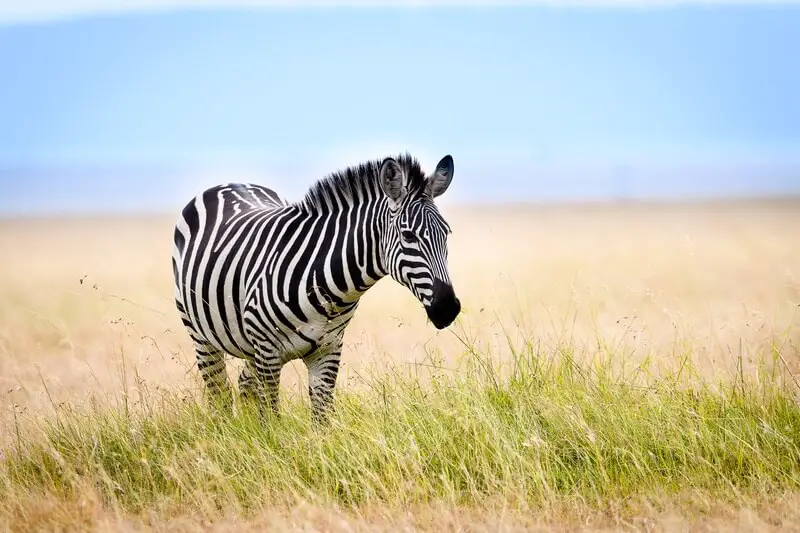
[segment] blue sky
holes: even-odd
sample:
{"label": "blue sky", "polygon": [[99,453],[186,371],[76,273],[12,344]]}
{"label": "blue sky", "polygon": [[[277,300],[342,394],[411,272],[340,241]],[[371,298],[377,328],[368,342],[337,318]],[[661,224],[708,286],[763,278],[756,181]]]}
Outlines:
{"label": "blue sky", "polygon": [[[667,195],[800,191],[800,5],[554,7],[547,5],[509,7],[177,9],[93,14],[49,20],[7,21],[0,26],[0,185],[7,191],[0,199],[0,211],[95,209],[105,206],[171,208],[208,183],[238,178],[261,181],[295,198],[322,172],[407,148],[429,165],[450,152],[456,160],[455,199],[613,196],[618,194]],[[152,184],[166,186],[165,194],[153,199]]]}

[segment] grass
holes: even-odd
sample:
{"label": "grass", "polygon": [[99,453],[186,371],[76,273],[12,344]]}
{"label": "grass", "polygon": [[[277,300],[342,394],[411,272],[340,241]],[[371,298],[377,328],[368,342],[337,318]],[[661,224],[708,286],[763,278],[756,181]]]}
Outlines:
{"label": "grass", "polygon": [[[462,208],[447,215],[454,228],[450,266],[464,310],[456,326],[440,333],[427,324],[412,296],[389,280],[369,291],[347,334],[332,424],[321,429],[310,422],[303,365],[291,364],[284,370],[281,417],[262,422],[248,405],[231,417],[218,416],[203,403],[189,343],[172,308],[169,257],[171,218],[0,222],[0,254],[13,258],[0,266],[0,531],[261,530],[431,530],[435,531],[568,530],[800,530],[800,330],[797,325],[800,265],[795,229],[800,222],[797,205],[744,205],[554,208]],[[526,226],[525,236],[508,229]]]}
{"label": "grass", "polygon": [[355,509],[379,505],[401,508],[424,504],[478,509],[501,501],[514,508],[533,509],[578,502],[597,509],[634,497],[656,500],[688,493],[706,494],[721,502],[740,503],[761,494],[800,491],[800,408],[791,385],[775,376],[718,387],[687,386],[678,376],[657,378],[647,386],[634,385],[605,366],[588,373],[576,365],[568,350],[546,356],[531,350],[518,357],[508,378],[502,378],[482,356],[469,351],[462,362],[470,371],[445,374],[429,385],[398,376],[376,379],[370,392],[339,394],[335,415],[329,427],[314,426],[303,401],[285,399],[281,415],[262,422],[250,405],[241,405],[236,417],[219,416],[196,401],[165,393],[133,408],[68,408],[43,424],[44,438],[20,438],[0,468],[0,502],[12,502],[23,494],[49,494],[68,501],[92,488],[106,505],[136,516],[154,509],[198,513],[212,520],[232,511],[247,517],[279,502],[288,505],[298,501]]}

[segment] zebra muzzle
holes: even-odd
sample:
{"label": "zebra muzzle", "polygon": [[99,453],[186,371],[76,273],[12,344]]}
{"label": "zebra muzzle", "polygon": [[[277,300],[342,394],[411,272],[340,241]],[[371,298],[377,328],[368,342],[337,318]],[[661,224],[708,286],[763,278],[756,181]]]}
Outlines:
{"label": "zebra muzzle", "polygon": [[456,318],[460,312],[461,306],[459,299],[456,296],[452,285],[443,282],[437,279],[433,285],[433,297],[429,306],[425,307],[429,319],[437,329],[443,329],[449,326]]}

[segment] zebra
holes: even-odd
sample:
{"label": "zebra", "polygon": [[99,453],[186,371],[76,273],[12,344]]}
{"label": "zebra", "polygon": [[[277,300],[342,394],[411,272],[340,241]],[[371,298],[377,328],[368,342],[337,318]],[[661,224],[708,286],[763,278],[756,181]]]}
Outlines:
{"label": "zebra", "polygon": [[328,420],[340,364],[343,336],[363,294],[387,275],[407,288],[421,302],[431,323],[440,330],[451,325],[462,310],[448,271],[447,240],[452,231],[433,201],[448,189],[455,171],[452,155],[443,156],[430,176],[425,174],[418,160],[407,153],[372,160],[327,174],[310,186],[302,200],[291,203],[267,187],[250,183],[226,183],[206,189],[185,204],[175,225],[172,258],[176,308],[196,350],[196,362],[208,396],[230,410],[232,393],[225,365],[225,354],[245,360],[238,379],[240,397],[257,400],[262,413],[270,409],[277,415],[280,374],[285,363],[300,358],[308,369],[308,392],[315,421]]}

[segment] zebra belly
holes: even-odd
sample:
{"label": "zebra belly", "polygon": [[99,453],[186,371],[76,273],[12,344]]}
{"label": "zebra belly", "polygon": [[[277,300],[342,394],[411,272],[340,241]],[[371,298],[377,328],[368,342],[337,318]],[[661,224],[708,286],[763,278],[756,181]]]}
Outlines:
{"label": "zebra belly", "polygon": [[[292,327],[283,324],[276,326],[266,339],[257,339],[262,334],[249,331],[245,332],[255,345],[264,345],[269,347],[270,354],[277,357],[284,363],[300,358],[304,358],[312,353],[337,345],[342,334],[352,316],[352,312],[344,316],[337,317],[333,319],[317,314],[308,317],[307,321],[299,323]],[[245,319],[247,319],[247,314],[251,311],[245,311]]]}

